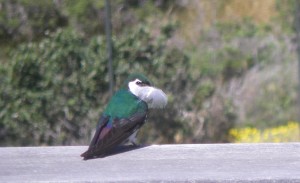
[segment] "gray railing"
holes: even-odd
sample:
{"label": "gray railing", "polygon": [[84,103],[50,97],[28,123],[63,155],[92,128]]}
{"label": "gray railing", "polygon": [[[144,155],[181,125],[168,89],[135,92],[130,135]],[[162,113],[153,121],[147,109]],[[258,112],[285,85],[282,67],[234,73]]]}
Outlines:
{"label": "gray railing", "polygon": [[281,182],[300,182],[300,143],[284,143],[282,144],[197,144],[175,145],[157,145],[145,146],[137,148],[127,148],[123,147],[115,150],[114,154],[104,158],[100,158],[84,161],[79,155],[88,147],[80,146],[52,147],[4,147],[0,148],[0,182]]}

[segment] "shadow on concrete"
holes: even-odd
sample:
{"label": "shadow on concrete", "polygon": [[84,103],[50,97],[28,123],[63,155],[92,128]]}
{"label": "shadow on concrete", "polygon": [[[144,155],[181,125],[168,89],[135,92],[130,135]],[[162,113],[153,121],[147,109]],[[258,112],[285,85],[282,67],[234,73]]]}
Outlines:
{"label": "shadow on concrete", "polygon": [[109,151],[111,152],[107,155],[105,156],[112,156],[118,154],[125,153],[130,151],[139,149],[144,148],[149,146],[151,145],[121,145],[119,146],[118,146],[113,149],[111,150],[113,151]]}
{"label": "shadow on concrete", "polygon": [[139,149],[144,148],[149,146],[151,145],[121,145],[117,146],[110,151],[104,155],[96,156],[94,158],[90,158],[93,159],[104,158],[109,156],[113,156],[119,154],[125,153],[130,151]]}

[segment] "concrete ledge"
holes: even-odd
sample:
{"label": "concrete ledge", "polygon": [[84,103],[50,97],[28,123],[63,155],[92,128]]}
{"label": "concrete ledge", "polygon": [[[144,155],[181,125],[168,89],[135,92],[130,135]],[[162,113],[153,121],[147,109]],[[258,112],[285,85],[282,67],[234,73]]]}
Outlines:
{"label": "concrete ledge", "polygon": [[50,182],[273,182],[300,182],[300,143],[288,143],[286,144],[217,144],[173,145],[155,145],[143,147],[135,149],[125,148],[121,148],[116,150],[115,154],[107,157],[85,161],[83,161],[79,155],[88,147],[80,146],[56,147],[16,147],[0,148],[0,182],[39,182],[43,181]]}

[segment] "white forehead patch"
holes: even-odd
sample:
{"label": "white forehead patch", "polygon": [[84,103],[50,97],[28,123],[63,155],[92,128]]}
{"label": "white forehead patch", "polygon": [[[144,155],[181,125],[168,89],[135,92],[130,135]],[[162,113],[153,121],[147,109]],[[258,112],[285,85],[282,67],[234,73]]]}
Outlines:
{"label": "white forehead patch", "polygon": [[167,97],[165,93],[161,90],[157,88],[149,86],[141,86],[137,85],[137,82],[142,82],[138,79],[135,80],[130,82],[129,82],[128,86],[130,91],[139,98],[147,103],[149,108],[163,108],[166,106],[167,102]]}
{"label": "white forehead patch", "polygon": [[141,87],[142,86],[137,85],[137,82],[142,82],[138,79],[135,80],[128,83],[129,90],[135,95],[138,96],[139,91]]}

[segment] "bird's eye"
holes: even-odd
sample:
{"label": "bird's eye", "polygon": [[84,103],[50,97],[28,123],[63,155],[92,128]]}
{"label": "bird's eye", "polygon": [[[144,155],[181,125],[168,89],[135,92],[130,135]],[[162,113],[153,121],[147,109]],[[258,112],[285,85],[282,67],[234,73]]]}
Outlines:
{"label": "bird's eye", "polygon": [[137,81],[136,83],[137,85],[141,85],[144,84],[140,81]]}

